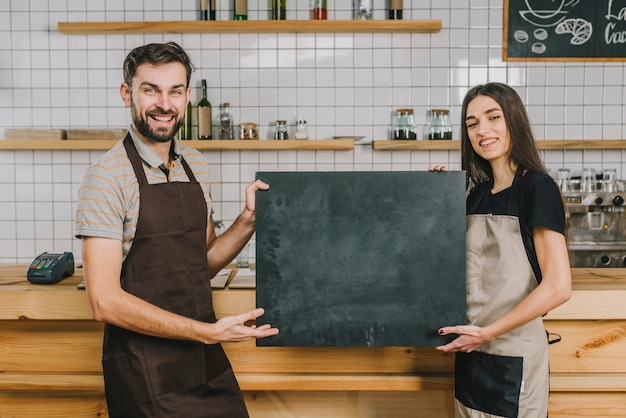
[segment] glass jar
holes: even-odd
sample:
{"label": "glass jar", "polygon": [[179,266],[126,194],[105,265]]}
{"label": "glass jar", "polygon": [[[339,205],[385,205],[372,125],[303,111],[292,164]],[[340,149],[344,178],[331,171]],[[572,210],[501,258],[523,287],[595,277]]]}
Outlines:
{"label": "glass jar", "polygon": [[449,117],[449,111],[446,109],[432,109],[430,112],[430,121],[425,130],[425,139],[434,140],[452,140],[452,126]]}
{"label": "glass jar", "polygon": [[274,135],[274,139],[277,140],[283,140],[288,139],[288,131],[287,127],[286,122],[285,120],[277,120],[276,123]]}
{"label": "glass jar", "polygon": [[372,5],[372,0],[353,0],[354,6],[354,20],[372,20],[372,12],[373,14]]}
{"label": "glass jar", "polygon": [[570,191],[570,170],[566,168],[559,168],[557,171],[557,184],[558,184],[561,191],[562,192],[566,192]]}
{"label": "glass jar", "polygon": [[240,134],[239,136],[240,140],[257,140],[259,139],[258,135],[258,131],[257,124],[252,122],[242,122],[240,126]]}
{"label": "glass jar", "polygon": [[327,18],[327,0],[314,0],[313,3],[313,17],[312,15],[313,20],[326,20]]}
{"label": "glass jar", "polygon": [[612,168],[606,168],[603,170],[602,185],[602,192],[616,192],[617,178],[616,169]]}
{"label": "glass jar", "polygon": [[596,170],[593,168],[584,168],[581,179],[581,192],[592,192],[596,191]]}
{"label": "glass jar", "polygon": [[232,116],[229,111],[229,103],[223,103],[222,108],[219,115],[218,132],[218,139],[233,139],[233,120]]}
{"label": "glass jar", "polygon": [[307,122],[301,118],[297,121],[297,123],[295,135],[296,139],[298,139],[303,140],[308,139],[308,135]]}
{"label": "glass jar", "polygon": [[392,130],[392,140],[417,140],[417,128],[414,119],[414,113],[413,109],[406,108],[404,109],[397,109],[396,112],[394,123]]}

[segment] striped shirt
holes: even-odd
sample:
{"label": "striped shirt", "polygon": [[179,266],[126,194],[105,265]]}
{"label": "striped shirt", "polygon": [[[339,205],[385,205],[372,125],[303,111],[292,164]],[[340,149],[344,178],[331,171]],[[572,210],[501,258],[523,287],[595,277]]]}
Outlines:
{"label": "striped shirt", "polygon": [[[135,235],[139,212],[140,201],[138,182],[121,139],[96,162],[87,169],[80,187],[75,222],[75,234],[77,238],[88,237],[101,237],[122,240],[124,260],[130,249]],[[185,159],[203,190],[209,214],[212,214],[212,203],[210,193],[210,182],[207,162],[199,151],[182,145],[174,139],[174,152],[173,165],[169,171],[170,182],[189,182],[181,161],[181,155]],[[164,183],[169,180],[162,168],[166,166],[159,156],[143,143],[131,127],[129,131],[134,144],[142,160],[148,183],[151,184]]]}

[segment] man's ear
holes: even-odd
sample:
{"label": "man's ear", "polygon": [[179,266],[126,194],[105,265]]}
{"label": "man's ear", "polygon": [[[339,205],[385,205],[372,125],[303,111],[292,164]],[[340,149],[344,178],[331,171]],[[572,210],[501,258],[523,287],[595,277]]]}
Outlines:
{"label": "man's ear", "polygon": [[131,107],[131,93],[130,86],[125,82],[121,84],[120,89],[120,94],[124,103],[127,108]]}

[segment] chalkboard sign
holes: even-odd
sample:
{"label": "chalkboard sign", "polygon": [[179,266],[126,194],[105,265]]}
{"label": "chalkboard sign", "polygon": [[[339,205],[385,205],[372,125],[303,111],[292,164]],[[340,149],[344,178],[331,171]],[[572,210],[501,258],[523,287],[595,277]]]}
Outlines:
{"label": "chalkboard sign", "polygon": [[256,177],[270,184],[270,190],[256,193],[256,303],[266,311],[261,320],[281,329],[278,335],[256,341],[259,346],[432,346],[450,341],[453,337],[437,335],[437,329],[442,326],[466,323],[465,236],[465,174],[458,171],[440,173],[418,172],[259,172]]}
{"label": "chalkboard sign", "polygon": [[503,59],[511,61],[526,61],[530,60],[547,61],[626,61],[626,5],[624,1],[610,0],[505,0],[503,42]]}

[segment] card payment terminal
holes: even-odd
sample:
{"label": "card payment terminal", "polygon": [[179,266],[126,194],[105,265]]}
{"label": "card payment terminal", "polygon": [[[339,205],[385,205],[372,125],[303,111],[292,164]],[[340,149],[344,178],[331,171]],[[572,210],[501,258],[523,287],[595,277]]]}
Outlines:
{"label": "card payment terminal", "polygon": [[52,253],[44,252],[34,259],[30,265],[27,272],[27,278],[31,283],[38,284],[51,284],[56,283],[67,277],[74,275],[74,258],[72,252],[56,253]]}

